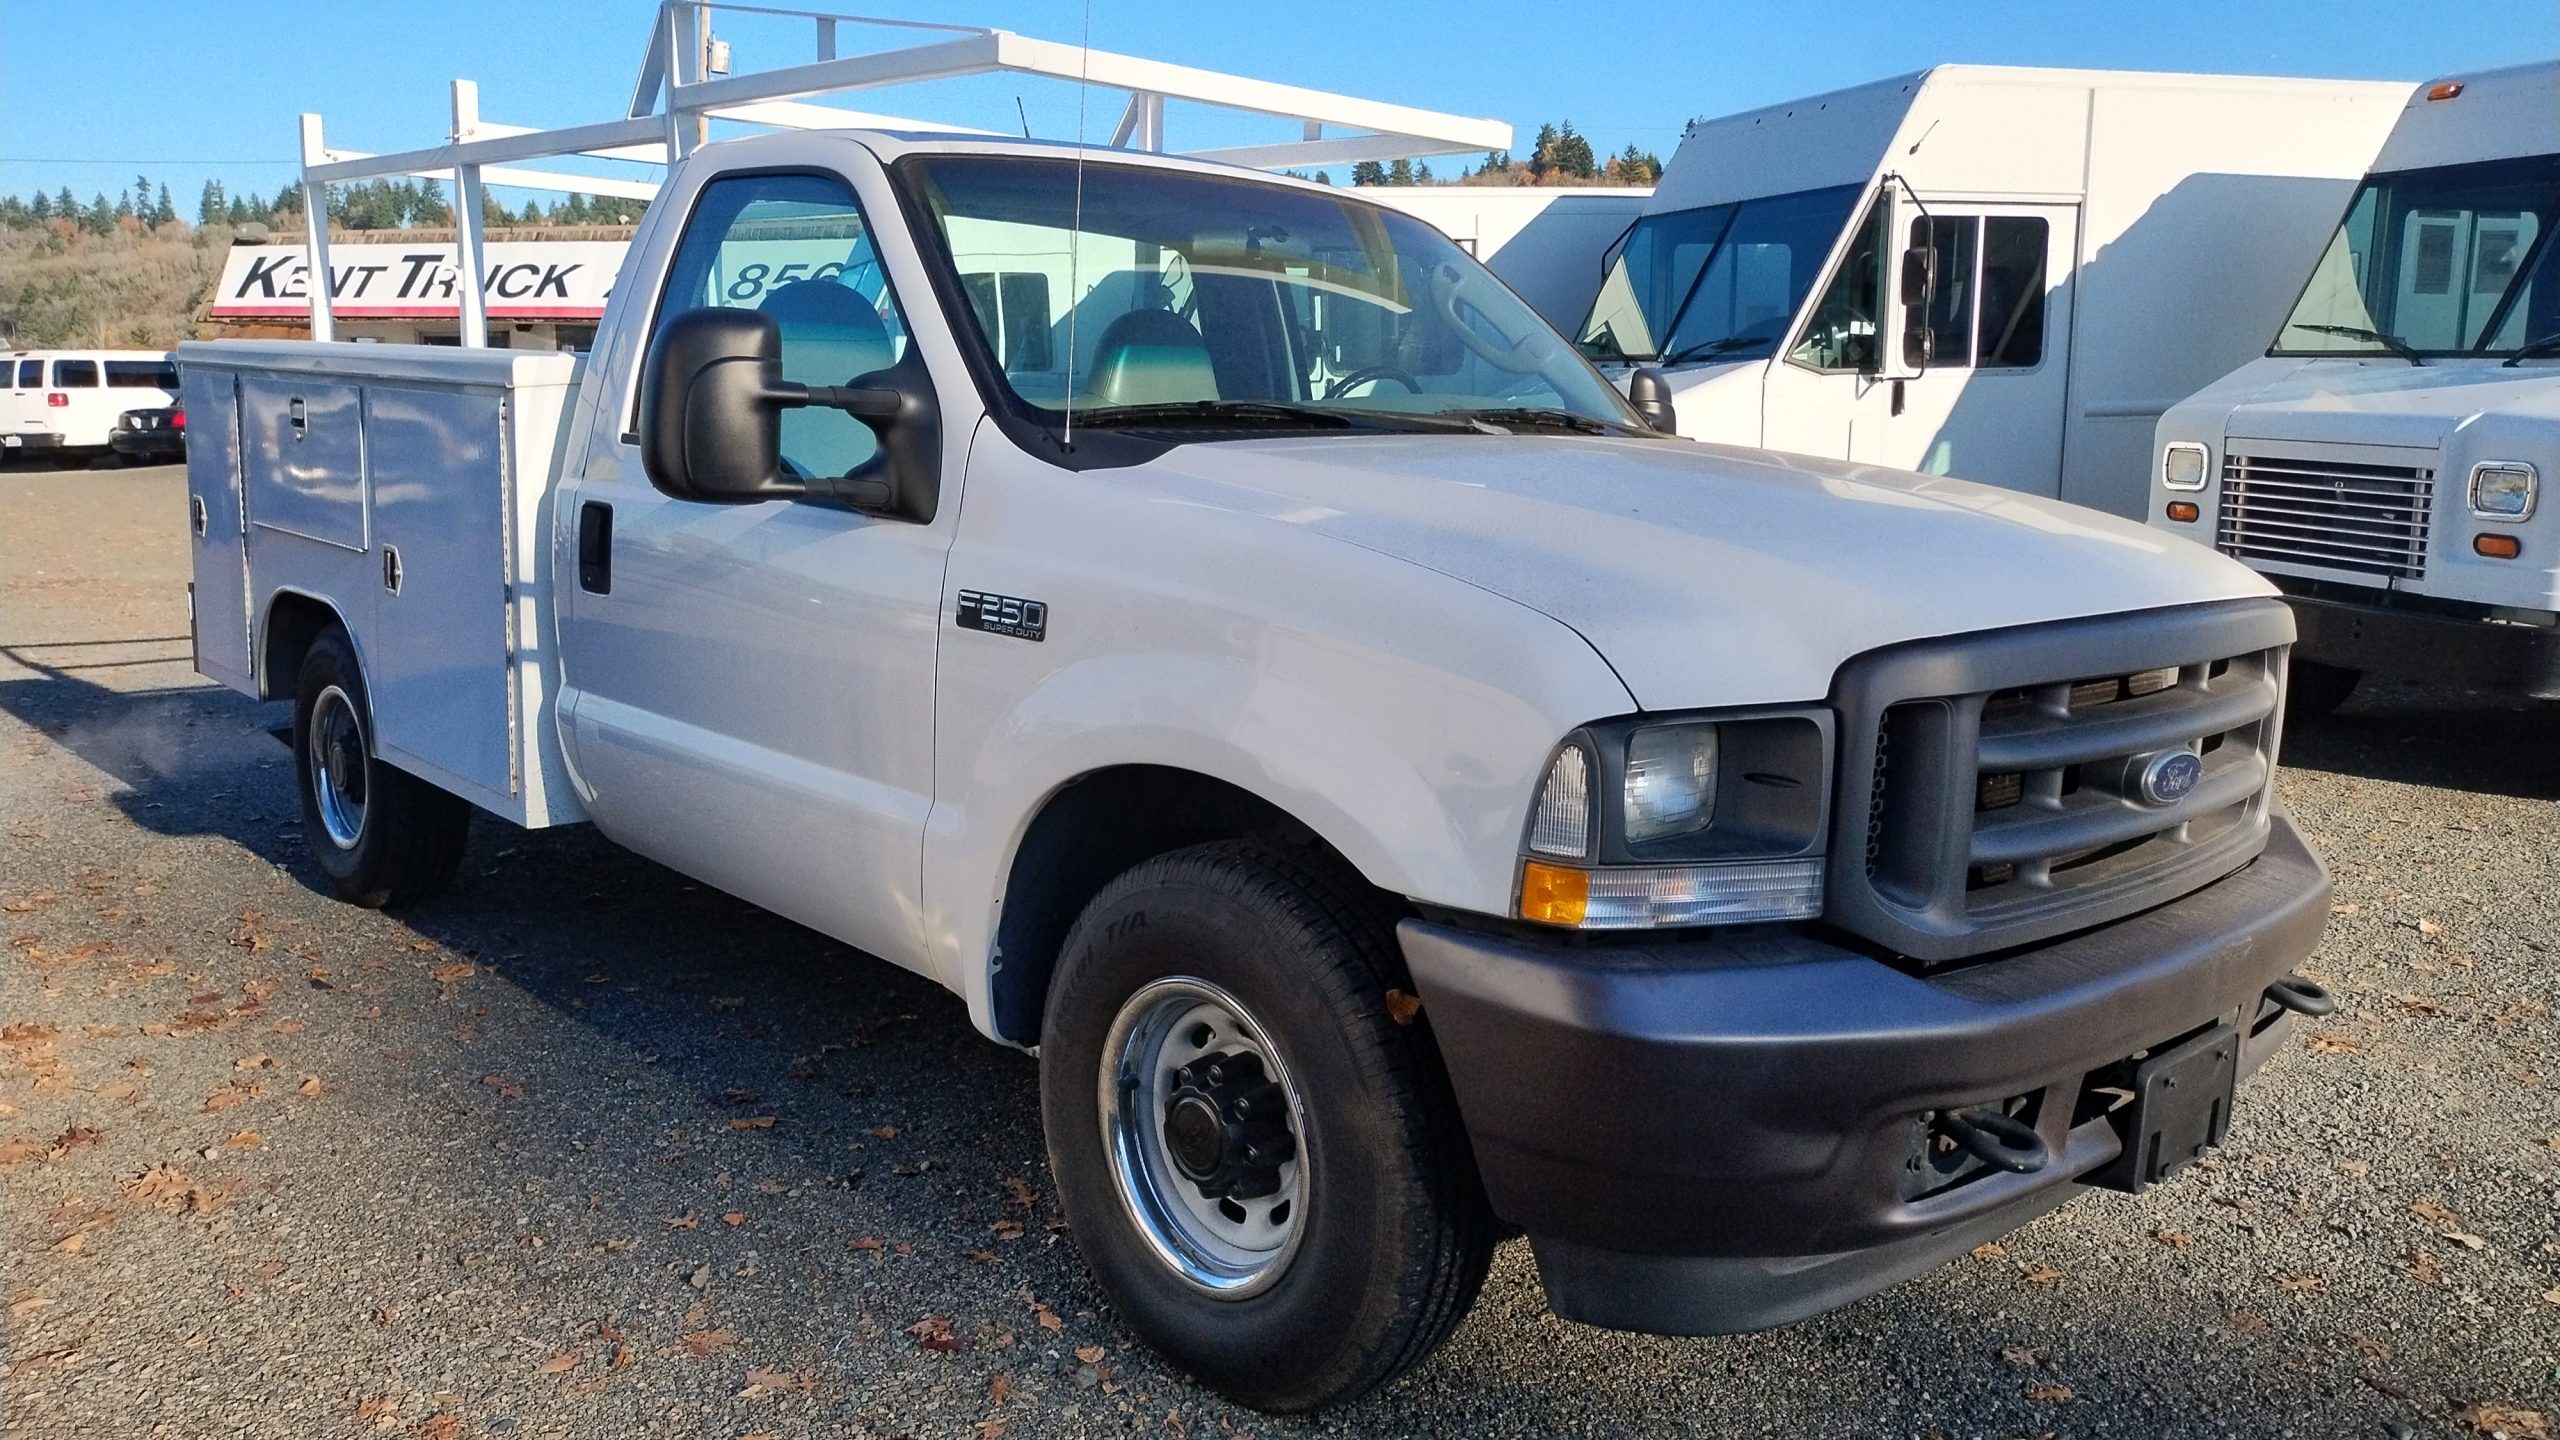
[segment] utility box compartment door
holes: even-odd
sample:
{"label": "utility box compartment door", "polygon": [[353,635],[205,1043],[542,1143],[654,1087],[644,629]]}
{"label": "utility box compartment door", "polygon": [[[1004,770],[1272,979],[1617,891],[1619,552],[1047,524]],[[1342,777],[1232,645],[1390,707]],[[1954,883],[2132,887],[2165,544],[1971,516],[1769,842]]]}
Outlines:
{"label": "utility box compartment door", "polygon": [[504,393],[496,388],[406,387],[376,382],[365,386],[364,411],[372,532],[381,567],[380,591],[374,598],[374,631],[366,659],[378,749],[392,762],[456,791],[517,795],[516,742],[519,720],[510,681],[515,648],[509,614],[510,485]]}
{"label": "utility box compartment door", "polygon": [[222,684],[255,694],[257,683],[251,653],[251,624],[240,462],[236,377],[228,371],[189,370],[182,377],[182,403],[193,424],[187,454],[191,559],[191,629],[197,671]]}
{"label": "utility box compartment door", "polygon": [[360,387],[355,385],[301,377],[243,375],[238,379],[241,437],[248,512],[253,525],[359,552],[368,548]]}

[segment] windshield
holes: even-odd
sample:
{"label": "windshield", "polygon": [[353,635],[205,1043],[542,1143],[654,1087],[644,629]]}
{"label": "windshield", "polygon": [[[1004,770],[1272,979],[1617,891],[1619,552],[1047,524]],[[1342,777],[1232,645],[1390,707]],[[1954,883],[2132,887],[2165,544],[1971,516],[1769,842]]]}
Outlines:
{"label": "windshield", "polygon": [[1862,190],[1854,184],[1646,216],[1631,228],[1615,255],[1578,342],[1586,355],[1603,360],[1681,360],[1760,357],[1772,353],[1800,308]]}
{"label": "windshield", "polygon": [[1087,163],[1080,177],[1072,160],[1005,156],[925,156],[901,169],[940,231],[975,326],[1007,389],[1046,422],[1102,426],[1464,428],[1505,421],[1535,428],[1640,430],[1642,423],[1612,387],[1529,307],[1437,230],[1402,214],[1310,189],[1157,168]]}
{"label": "windshield", "polygon": [[2413,356],[2501,355],[2560,333],[2560,247],[2551,243],[2556,211],[2560,211],[2560,156],[2549,155],[2377,174],[2362,185],[2270,353],[2278,355],[2399,353]]}

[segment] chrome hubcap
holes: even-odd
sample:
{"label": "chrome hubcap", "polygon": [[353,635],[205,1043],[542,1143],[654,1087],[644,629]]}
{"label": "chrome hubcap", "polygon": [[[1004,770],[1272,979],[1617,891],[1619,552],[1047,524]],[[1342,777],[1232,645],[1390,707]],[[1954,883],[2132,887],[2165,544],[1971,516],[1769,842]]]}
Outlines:
{"label": "chrome hubcap", "polygon": [[339,686],[328,686],[314,702],[308,727],[309,763],[311,782],[322,827],[332,843],[342,850],[353,850],[362,836],[368,790],[367,750],[362,726],[351,698]]}
{"label": "chrome hubcap", "polygon": [[1304,1151],[1305,1111],[1285,1064],[1263,1028],[1230,993],[1205,981],[1180,976],[1150,983],[1123,1004],[1104,1047],[1099,1082],[1104,1137],[1120,1198],[1140,1235],[1158,1258],[1192,1287],[1221,1298],[1243,1298],[1270,1287],[1290,1263],[1303,1233],[1310,1167]]}

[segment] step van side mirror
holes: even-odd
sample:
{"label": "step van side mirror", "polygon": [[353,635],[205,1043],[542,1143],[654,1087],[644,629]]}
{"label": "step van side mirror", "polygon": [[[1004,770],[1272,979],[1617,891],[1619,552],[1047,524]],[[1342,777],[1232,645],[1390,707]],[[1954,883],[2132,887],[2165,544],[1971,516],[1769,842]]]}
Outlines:
{"label": "step van side mirror", "polygon": [[1636,369],[1629,378],[1627,394],[1633,406],[1654,431],[1668,435],[1677,433],[1677,419],[1667,375],[1659,368],[1648,366]]}
{"label": "step van side mirror", "polygon": [[1938,254],[1929,222],[1922,220],[1913,225],[1915,243],[1901,254],[1898,291],[1903,311],[1903,357],[1907,366],[1924,369],[1934,360],[1934,334],[1928,319],[1936,291]]}
{"label": "step van side mirror", "polygon": [[[898,363],[835,387],[807,386],[782,378],[780,326],[772,315],[733,308],[701,308],[677,315],[653,338],[643,360],[639,414],[642,468],[653,486],[675,498],[712,503],[751,503],[780,499],[823,498],[924,524],[934,515],[939,481],[938,413],[929,379],[913,345]],[[805,478],[785,474],[780,449],[780,412],[812,405],[841,409],[870,425],[880,441],[877,452],[846,476]]]}

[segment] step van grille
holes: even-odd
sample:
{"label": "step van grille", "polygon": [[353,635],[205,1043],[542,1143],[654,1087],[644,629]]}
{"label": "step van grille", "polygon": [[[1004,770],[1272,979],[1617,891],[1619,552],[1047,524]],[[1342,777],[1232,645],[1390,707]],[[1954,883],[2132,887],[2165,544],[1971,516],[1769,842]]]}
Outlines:
{"label": "step van grille", "polygon": [[2217,547],[2238,558],[2332,569],[2396,579],[2421,579],[2426,573],[2435,474],[2421,467],[2233,454],[2224,457]]}

